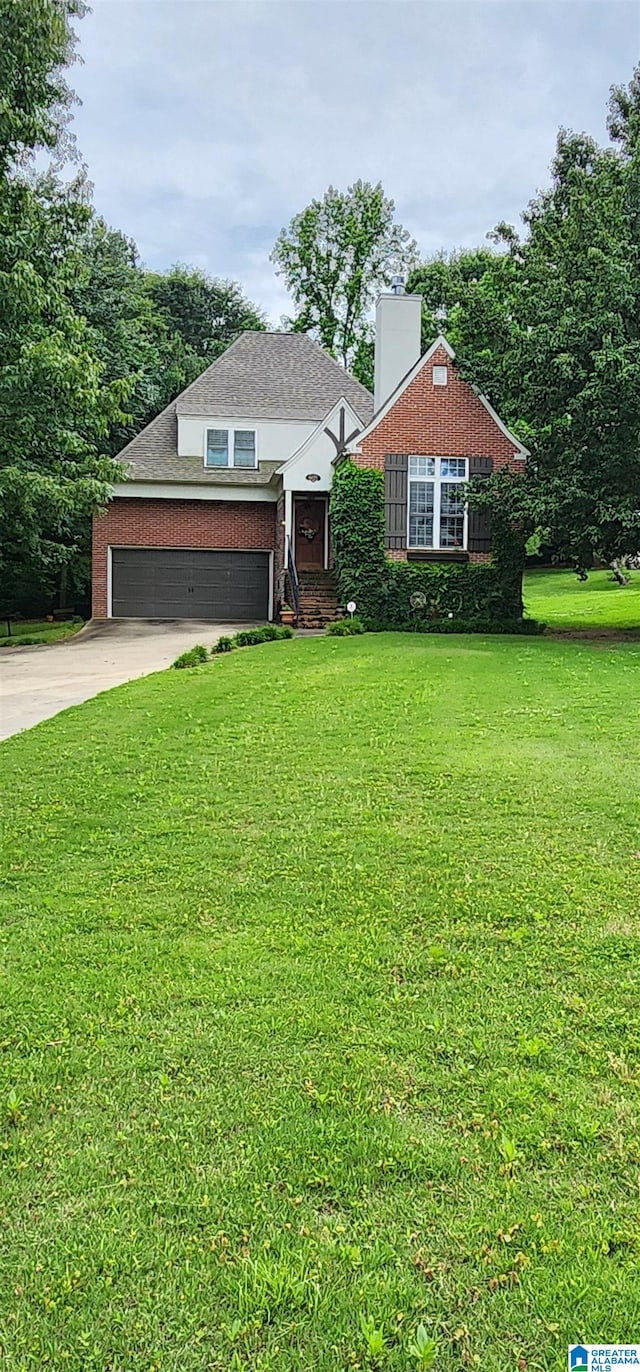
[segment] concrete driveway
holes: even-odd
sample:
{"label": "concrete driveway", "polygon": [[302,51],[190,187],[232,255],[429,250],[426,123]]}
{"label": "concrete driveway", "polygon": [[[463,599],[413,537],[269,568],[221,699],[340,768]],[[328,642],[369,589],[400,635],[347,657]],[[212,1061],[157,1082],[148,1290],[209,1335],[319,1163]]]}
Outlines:
{"label": "concrete driveway", "polygon": [[222,634],[233,633],[242,626],[189,620],[157,621],[135,620],[111,620],[88,626],[72,639],[57,644],[0,649],[0,740],[38,723],[113,686],[168,667],[181,652],[199,642],[209,646]]}

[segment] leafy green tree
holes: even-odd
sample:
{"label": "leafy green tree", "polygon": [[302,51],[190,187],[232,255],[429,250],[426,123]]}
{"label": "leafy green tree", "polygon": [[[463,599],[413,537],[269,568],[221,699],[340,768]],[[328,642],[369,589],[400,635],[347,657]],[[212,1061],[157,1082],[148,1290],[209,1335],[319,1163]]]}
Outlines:
{"label": "leafy green tree", "polygon": [[82,0],[0,0],[0,177],[4,178],[9,170],[34,149],[57,150],[60,146],[73,96],[63,75],[64,70],[74,59],[76,40],[70,20],[85,15],[86,7]]}
{"label": "leafy green tree", "polygon": [[490,235],[501,251],[479,249],[428,262],[411,277],[408,285],[425,296],[424,318],[427,342],[443,326],[456,350],[464,374],[484,392],[533,453],[522,479],[500,473],[471,493],[474,500],[510,511],[512,520],[527,532],[536,530],[582,574],[596,559],[612,563],[623,580],[620,562],[640,549],[640,77],[636,71],[628,87],[613,89],[608,119],[612,146],[602,149],[588,135],[559,131],[550,187],[536,196],[523,214],[524,236],[503,223]]}
{"label": "leafy green tree", "polygon": [[417,246],[405,228],[395,222],[395,203],[384,195],[382,185],[357,181],[344,192],[329,187],[321,200],[315,199],[280,232],[270,258],[285,280],[297,309],[292,325],[298,331],[309,331],[344,367],[351,367],[368,382],[371,368],[371,328],[367,315],[378,291],[391,283],[394,274],[405,274],[417,262]]}
{"label": "leafy green tree", "polygon": [[205,363],[169,326],[156,306],[149,288],[149,274],[142,269],[136,244],[119,231],[109,228],[101,218],[93,217],[78,242],[78,266],[69,295],[76,313],[86,320],[93,350],[102,365],[103,379],[107,382],[125,380],[129,388],[127,411],[109,429],[107,444],[110,454],[114,455],[202,369]]}
{"label": "leafy green tree", "polygon": [[623,580],[619,562],[640,549],[640,227],[638,188],[640,179],[639,86],[637,75],[627,91],[613,92],[609,127],[615,144],[601,150],[590,137],[560,131],[550,187],[532,201],[523,218],[529,235],[521,244],[510,234],[509,255],[518,262],[514,341],[508,360],[512,394],[519,388],[521,410],[534,438],[534,458],[525,482],[510,493],[530,526],[543,529],[562,557],[571,560],[581,573],[599,558],[611,563]]}
{"label": "leafy green tree", "polygon": [[29,159],[42,148],[63,153],[64,115],[71,98],[59,68],[73,56],[72,18],[83,12],[76,0],[0,0],[2,94],[9,92],[15,104],[9,113],[0,100],[0,299],[0,579],[2,600],[14,601],[23,578],[39,573],[45,585],[72,562],[86,541],[90,512],[105,499],[114,469],[106,454],[104,439],[119,414],[128,389],[123,380],[106,386],[86,323],[76,314],[70,301],[70,284],[77,266],[77,240],[90,215],[82,174],[63,187],[52,173],[35,177]]}
{"label": "leafy green tree", "polygon": [[180,338],[198,367],[197,375],[204,363],[208,364],[217,358],[244,330],[262,330],[266,327],[264,314],[243,296],[240,286],[235,282],[213,278],[201,270],[177,264],[164,274],[146,273],[146,288],[168,332]]}
{"label": "leafy green tree", "polygon": [[407,290],[423,295],[423,349],[427,348],[439,332],[443,331],[454,348],[462,375],[473,382],[492,402],[508,422],[522,421],[519,393],[512,391],[512,377],[509,363],[516,328],[514,316],[515,294],[518,285],[519,265],[517,257],[485,247],[437,255],[416,269],[408,278]]}

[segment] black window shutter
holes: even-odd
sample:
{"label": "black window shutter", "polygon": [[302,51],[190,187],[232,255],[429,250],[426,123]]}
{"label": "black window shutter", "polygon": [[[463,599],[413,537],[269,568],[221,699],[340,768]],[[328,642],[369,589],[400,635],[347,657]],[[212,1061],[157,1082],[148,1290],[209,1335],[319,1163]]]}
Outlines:
{"label": "black window shutter", "polygon": [[[489,510],[484,508],[470,508],[468,523],[468,551],[473,552],[491,553],[492,549],[492,535],[491,516]],[[469,461],[469,478],[476,478],[480,477],[485,479],[492,475],[493,461],[491,457],[471,457]]]}
{"label": "black window shutter", "polygon": [[408,454],[388,454],[385,458],[385,478],[384,495],[385,517],[385,549],[406,549],[407,545],[408,464]]}

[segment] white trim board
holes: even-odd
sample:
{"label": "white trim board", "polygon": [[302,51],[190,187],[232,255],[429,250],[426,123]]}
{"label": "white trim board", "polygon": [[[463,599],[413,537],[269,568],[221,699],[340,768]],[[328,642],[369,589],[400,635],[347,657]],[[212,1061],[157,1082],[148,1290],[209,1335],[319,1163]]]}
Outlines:
{"label": "white trim board", "polygon": [[[443,348],[451,360],[455,360],[454,350],[443,335],[439,334],[428,350],[414,365],[374,416],[370,423],[360,433],[348,451],[358,452],[361,441],[371,434],[438,349]],[[514,458],[524,461],[530,455],[529,451],[508,429],[486,398],[474,387],[470,387],[505,438],[515,447]]]}
{"label": "white trim board", "polygon": [[313,446],[334,418],[339,416],[341,409],[345,410],[347,418],[351,420],[352,427],[359,429],[362,423],[349,401],[343,395],[330,409],[313,431],[280,467],[276,470],[276,475],[280,476],[285,474],[289,468]]}
{"label": "white trim board", "polygon": [[113,496],[119,498],[132,498],[222,501],[220,500],[277,503],[278,493],[274,488],[263,486],[220,485],[192,483],[142,482],[133,480],[129,482],[116,484],[112,489]]}

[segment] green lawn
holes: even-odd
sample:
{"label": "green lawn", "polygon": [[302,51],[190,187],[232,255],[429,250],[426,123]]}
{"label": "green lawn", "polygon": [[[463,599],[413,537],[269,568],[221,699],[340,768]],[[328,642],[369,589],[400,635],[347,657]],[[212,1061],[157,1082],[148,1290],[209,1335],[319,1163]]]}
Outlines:
{"label": "green lawn", "polygon": [[6,635],[7,620],[0,620],[0,642],[0,647],[17,647],[23,644],[50,643],[66,639],[76,634],[83,625],[83,621],[79,619],[59,622],[40,621],[11,621],[11,635]]}
{"label": "green lawn", "polygon": [[631,584],[623,588],[610,579],[610,573],[604,569],[590,572],[587,581],[581,583],[573,571],[561,570],[536,569],[527,572],[525,579],[524,596],[526,611],[529,616],[546,622],[550,629],[595,629],[640,630],[640,573],[631,573]]}
{"label": "green lawn", "polygon": [[128,684],[4,744],[6,905],[2,925],[0,1141],[0,1363],[10,1372],[50,1367],[78,1372],[309,1372],[418,1368],[411,1342],[420,1323],[438,1340],[437,1372],[564,1369],[569,1341],[631,1341],[640,1337],[640,1041],[638,788],[640,645],[391,635],[300,640],[238,651],[191,672],[169,672]]}

